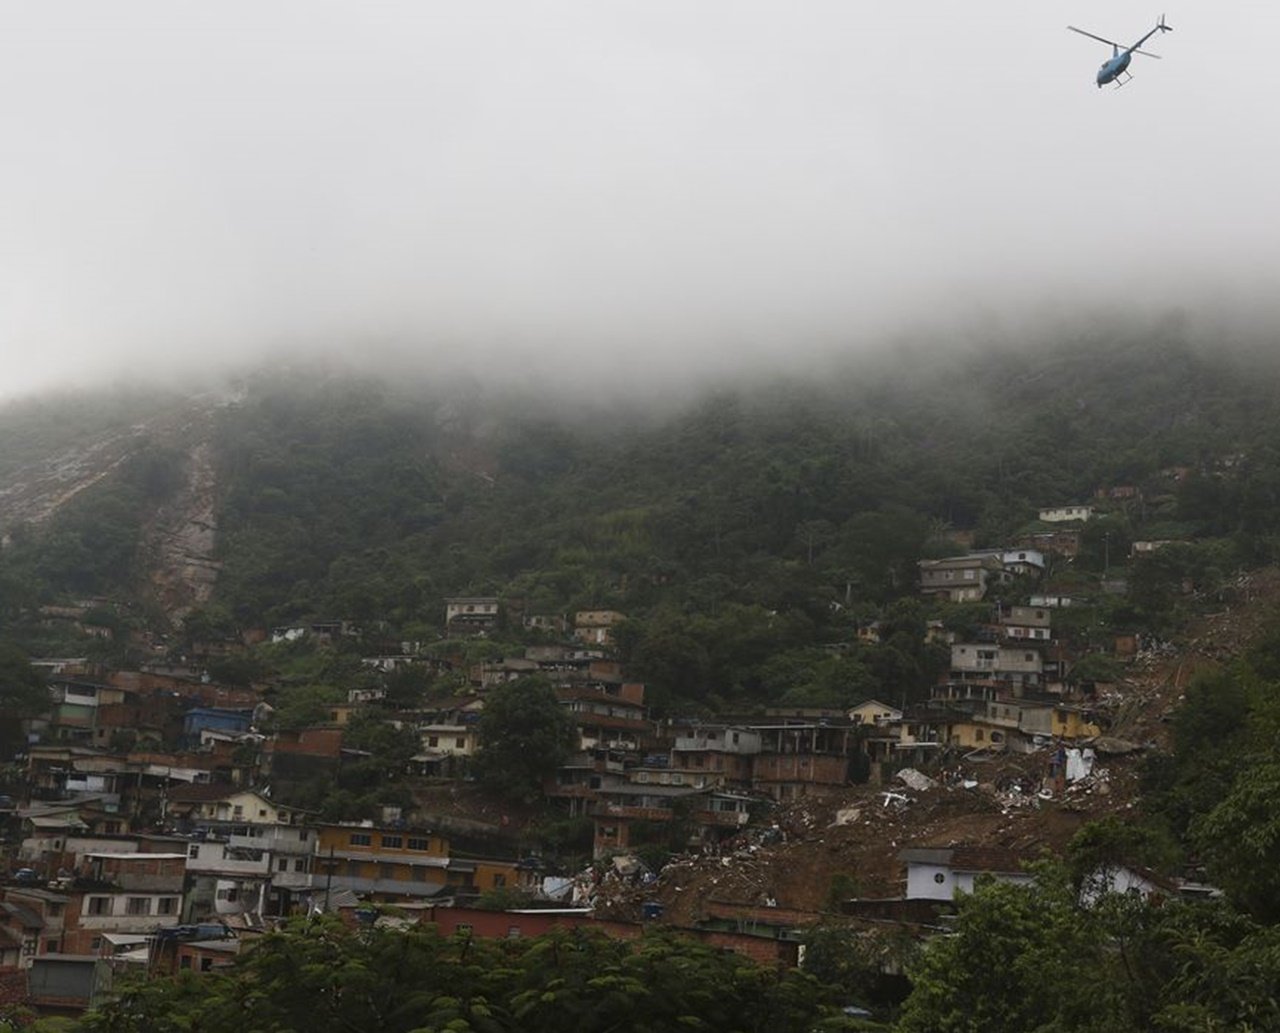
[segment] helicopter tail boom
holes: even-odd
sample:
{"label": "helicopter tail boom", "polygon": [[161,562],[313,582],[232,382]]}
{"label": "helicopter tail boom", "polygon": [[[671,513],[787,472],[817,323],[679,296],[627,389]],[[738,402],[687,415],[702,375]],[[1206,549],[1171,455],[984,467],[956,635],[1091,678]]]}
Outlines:
{"label": "helicopter tail boom", "polygon": [[1173,30],[1165,23],[1165,16],[1162,14],[1155,27],[1146,34],[1128,49],[1130,53],[1142,53],[1146,56],[1159,56],[1144,52],[1139,49],[1147,40],[1158,33],[1163,33]]}

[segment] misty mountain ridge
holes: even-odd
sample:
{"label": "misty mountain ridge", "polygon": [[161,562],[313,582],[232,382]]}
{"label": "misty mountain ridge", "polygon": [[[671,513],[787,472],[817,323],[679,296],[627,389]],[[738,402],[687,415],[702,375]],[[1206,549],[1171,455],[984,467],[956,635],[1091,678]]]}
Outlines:
{"label": "misty mountain ridge", "polygon": [[[1093,335],[1038,348],[904,347],[896,354],[851,355],[820,373],[743,381],[681,400],[627,395],[621,384],[606,396],[518,390],[473,377],[389,379],[339,366],[266,367],[198,395],[158,389],[32,399],[0,409],[0,604],[9,624],[36,604],[78,597],[128,601],[136,620],[164,629],[208,610],[224,625],[260,626],[319,616],[384,622],[399,633],[421,635],[440,627],[444,597],[457,594],[513,595],[532,613],[602,606],[638,613],[672,605],[686,612],[712,612],[729,603],[802,613],[815,622],[835,600],[872,609],[914,592],[916,559],[953,550],[956,531],[977,545],[1001,545],[1042,506],[1088,500],[1101,487],[1144,484],[1153,504],[1122,516],[1130,538],[1160,524],[1171,537],[1231,539],[1242,563],[1269,558],[1278,517],[1276,365],[1265,351],[1188,344],[1186,328],[1174,317],[1153,330]],[[1190,487],[1161,480],[1172,467],[1192,472]]]}

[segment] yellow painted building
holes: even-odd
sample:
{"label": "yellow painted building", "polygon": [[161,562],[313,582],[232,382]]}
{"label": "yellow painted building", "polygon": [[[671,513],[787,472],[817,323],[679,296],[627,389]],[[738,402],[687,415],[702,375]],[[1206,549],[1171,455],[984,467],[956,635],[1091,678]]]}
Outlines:
{"label": "yellow painted building", "polygon": [[980,720],[958,720],[948,723],[948,744],[965,749],[987,749],[1004,750],[1006,745],[1006,733],[1004,729]]}
{"label": "yellow painted building", "polygon": [[339,823],[319,826],[313,894],[346,889],[368,899],[390,901],[460,893],[469,895],[520,884],[520,872],[514,861],[452,856],[448,839],[432,831],[374,826],[370,823]]}
{"label": "yellow painted building", "polygon": [[855,724],[878,725],[884,724],[901,719],[903,715],[900,709],[873,699],[851,708],[848,712],[848,718]]}
{"label": "yellow painted building", "polygon": [[1055,707],[1052,717],[1052,734],[1057,737],[1071,739],[1094,737],[1102,734],[1102,729],[1096,724],[1088,720],[1083,712],[1072,708],[1062,707]]}
{"label": "yellow painted building", "polygon": [[329,723],[341,726],[349,724],[353,717],[365,706],[361,703],[335,703],[329,705],[328,710]]}

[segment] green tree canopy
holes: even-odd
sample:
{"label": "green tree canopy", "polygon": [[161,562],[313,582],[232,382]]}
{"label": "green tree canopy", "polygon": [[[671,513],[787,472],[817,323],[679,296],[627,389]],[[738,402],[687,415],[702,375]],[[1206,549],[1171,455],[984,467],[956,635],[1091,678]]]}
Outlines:
{"label": "green tree canopy", "polygon": [[528,676],[504,683],[487,693],[479,725],[479,745],[474,768],[476,776],[487,788],[509,799],[531,802],[540,796],[543,781],[552,775],[572,749],[574,742],[574,727],[566,711],[558,701],[554,689],[544,677]]}
{"label": "green tree canopy", "polygon": [[432,928],[349,930],[334,919],[300,921],[264,937],[244,952],[231,972],[127,984],[114,1000],[86,1016],[80,1027],[88,1033],[241,1033],[245,1030],[307,1030],[311,1033],[517,1033],[558,1029],[578,1033],[666,1033],[682,1029],[722,1033],[807,1033],[823,1015],[819,984],[801,973],[758,966],[740,956],[676,937],[655,934],[625,942],[578,929],[538,938],[491,940],[441,936]]}
{"label": "green tree canopy", "polygon": [[21,720],[41,714],[51,709],[50,697],[42,673],[32,666],[26,654],[12,643],[0,643],[0,759],[8,759],[21,744]]}

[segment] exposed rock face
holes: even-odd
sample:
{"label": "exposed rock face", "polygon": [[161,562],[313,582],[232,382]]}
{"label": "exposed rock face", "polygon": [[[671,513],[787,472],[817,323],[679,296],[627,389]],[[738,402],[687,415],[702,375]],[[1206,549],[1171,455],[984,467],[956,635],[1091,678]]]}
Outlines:
{"label": "exposed rock face", "polygon": [[22,523],[40,524],[78,494],[97,483],[116,469],[131,455],[142,432],[136,428],[103,436],[86,446],[68,448],[16,470],[0,484],[0,526],[11,526]]}
{"label": "exposed rock face", "polygon": [[144,554],[151,558],[150,581],[162,607],[172,623],[178,624],[194,609],[207,603],[212,594],[221,565],[215,558],[216,536],[216,477],[211,444],[203,440],[190,449],[188,456],[187,480],[182,489],[157,514],[146,530],[143,544]]}
{"label": "exposed rock face", "polygon": [[146,520],[139,548],[138,588],[145,594],[151,592],[174,625],[210,598],[221,566],[215,558],[217,482],[212,435],[216,414],[228,404],[224,399],[209,395],[185,399],[181,405],[159,408],[135,422],[19,465],[11,465],[0,481],[0,534],[20,524],[40,525],[77,496],[114,473],[140,450],[158,443],[186,452],[185,483]]}

